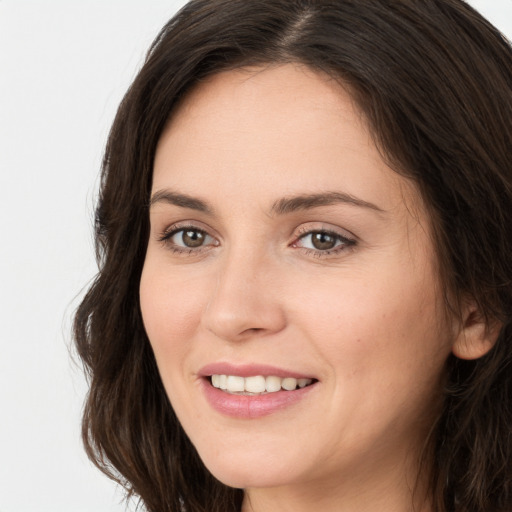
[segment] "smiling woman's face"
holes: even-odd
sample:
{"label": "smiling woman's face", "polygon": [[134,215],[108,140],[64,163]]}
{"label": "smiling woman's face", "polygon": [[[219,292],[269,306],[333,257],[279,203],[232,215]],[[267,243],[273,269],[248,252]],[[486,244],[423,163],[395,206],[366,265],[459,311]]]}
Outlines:
{"label": "smiling woman's face", "polygon": [[372,481],[377,493],[392,482],[404,486],[404,475],[411,472],[438,403],[446,360],[454,339],[453,325],[446,321],[427,213],[414,187],[385,164],[350,96],[335,82],[300,66],[286,65],[266,69],[229,71],[200,84],[184,101],[160,138],[156,154],[150,213],[151,231],[140,287],[143,319],[167,394],[179,419],[207,467],[218,479],[234,487],[303,486],[322,481],[324,485]]}

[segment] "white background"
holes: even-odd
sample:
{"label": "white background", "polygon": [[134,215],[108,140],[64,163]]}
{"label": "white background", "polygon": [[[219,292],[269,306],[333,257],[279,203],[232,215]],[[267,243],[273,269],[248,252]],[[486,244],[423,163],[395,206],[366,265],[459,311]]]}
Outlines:
{"label": "white background", "polygon": [[[95,273],[91,225],[101,157],[108,131],[118,104],[142,62],[146,50],[160,28],[185,1],[181,0],[45,0],[0,0],[0,411],[0,512],[120,512],[126,509],[115,486],[90,464],[82,452],[80,440],[80,412],[86,387],[80,368],[72,362],[69,353],[71,317],[83,288]],[[512,0],[472,0],[472,4],[512,39]]]}

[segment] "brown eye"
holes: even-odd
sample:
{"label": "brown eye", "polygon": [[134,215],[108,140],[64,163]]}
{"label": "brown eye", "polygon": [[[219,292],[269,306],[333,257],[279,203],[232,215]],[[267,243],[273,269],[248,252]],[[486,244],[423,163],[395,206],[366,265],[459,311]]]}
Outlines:
{"label": "brown eye", "polygon": [[341,251],[356,244],[356,241],[345,237],[342,235],[335,232],[327,231],[311,231],[306,233],[299,238],[295,244],[302,248],[314,251],[319,255],[323,253],[326,254],[330,254],[330,251],[335,252]]}
{"label": "brown eye", "polygon": [[205,235],[203,232],[195,230],[183,230],[181,237],[183,245],[187,247],[194,248],[199,247],[204,244],[205,239]]}
{"label": "brown eye", "polygon": [[199,249],[205,246],[212,245],[216,245],[215,239],[200,229],[185,227],[187,228],[177,229],[161,238],[161,240],[172,247],[177,250],[186,249]]}
{"label": "brown eye", "polygon": [[337,241],[336,237],[328,233],[322,232],[315,232],[311,234],[311,243],[314,248],[318,250],[328,250],[333,249],[336,245]]}

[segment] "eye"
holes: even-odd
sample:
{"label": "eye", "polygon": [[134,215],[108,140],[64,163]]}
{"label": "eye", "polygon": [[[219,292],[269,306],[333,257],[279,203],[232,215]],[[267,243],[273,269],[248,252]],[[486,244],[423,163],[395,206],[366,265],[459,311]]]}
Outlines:
{"label": "eye", "polygon": [[211,245],[217,245],[217,241],[205,231],[192,226],[185,227],[178,227],[172,228],[161,236],[159,240],[170,247],[177,252],[184,251],[196,251]]}
{"label": "eye", "polygon": [[196,248],[201,246],[205,244],[208,240],[209,236],[203,232],[196,229],[182,229],[174,234],[170,239],[174,244],[179,246],[191,248]]}
{"label": "eye", "polygon": [[317,253],[329,254],[333,252],[337,252],[345,249],[351,246],[355,245],[355,241],[332,231],[320,230],[315,230],[313,231],[309,231],[299,237],[297,241],[294,244],[295,246],[314,251]]}

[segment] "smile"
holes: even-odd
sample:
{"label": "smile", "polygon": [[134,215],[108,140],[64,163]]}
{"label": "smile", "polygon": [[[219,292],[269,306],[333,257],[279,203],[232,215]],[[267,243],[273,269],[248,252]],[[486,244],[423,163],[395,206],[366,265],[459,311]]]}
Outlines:
{"label": "smile", "polygon": [[250,396],[274,393],[281,391],[292,391],[306,387],[313,383],[313,379],[307,378],[302,378],[270,376],[264,376],[260,375],[244,377],[235,375],[223,375],[216,374],[211,376],[211,385],[216,388],[231,394],[246,395]]}
{"label": "smile", "polygon": [[223,361],[208,364],[199,369],[197,374],[203,396],[208,404],[217,412],[224,416],[240,419],[255,419],[281,412],[290,408],[298,407],[320,388],[320,379],[316,378],[311,374],[298,372],[294,369],[254,363],[246,364],[234,364]]}

